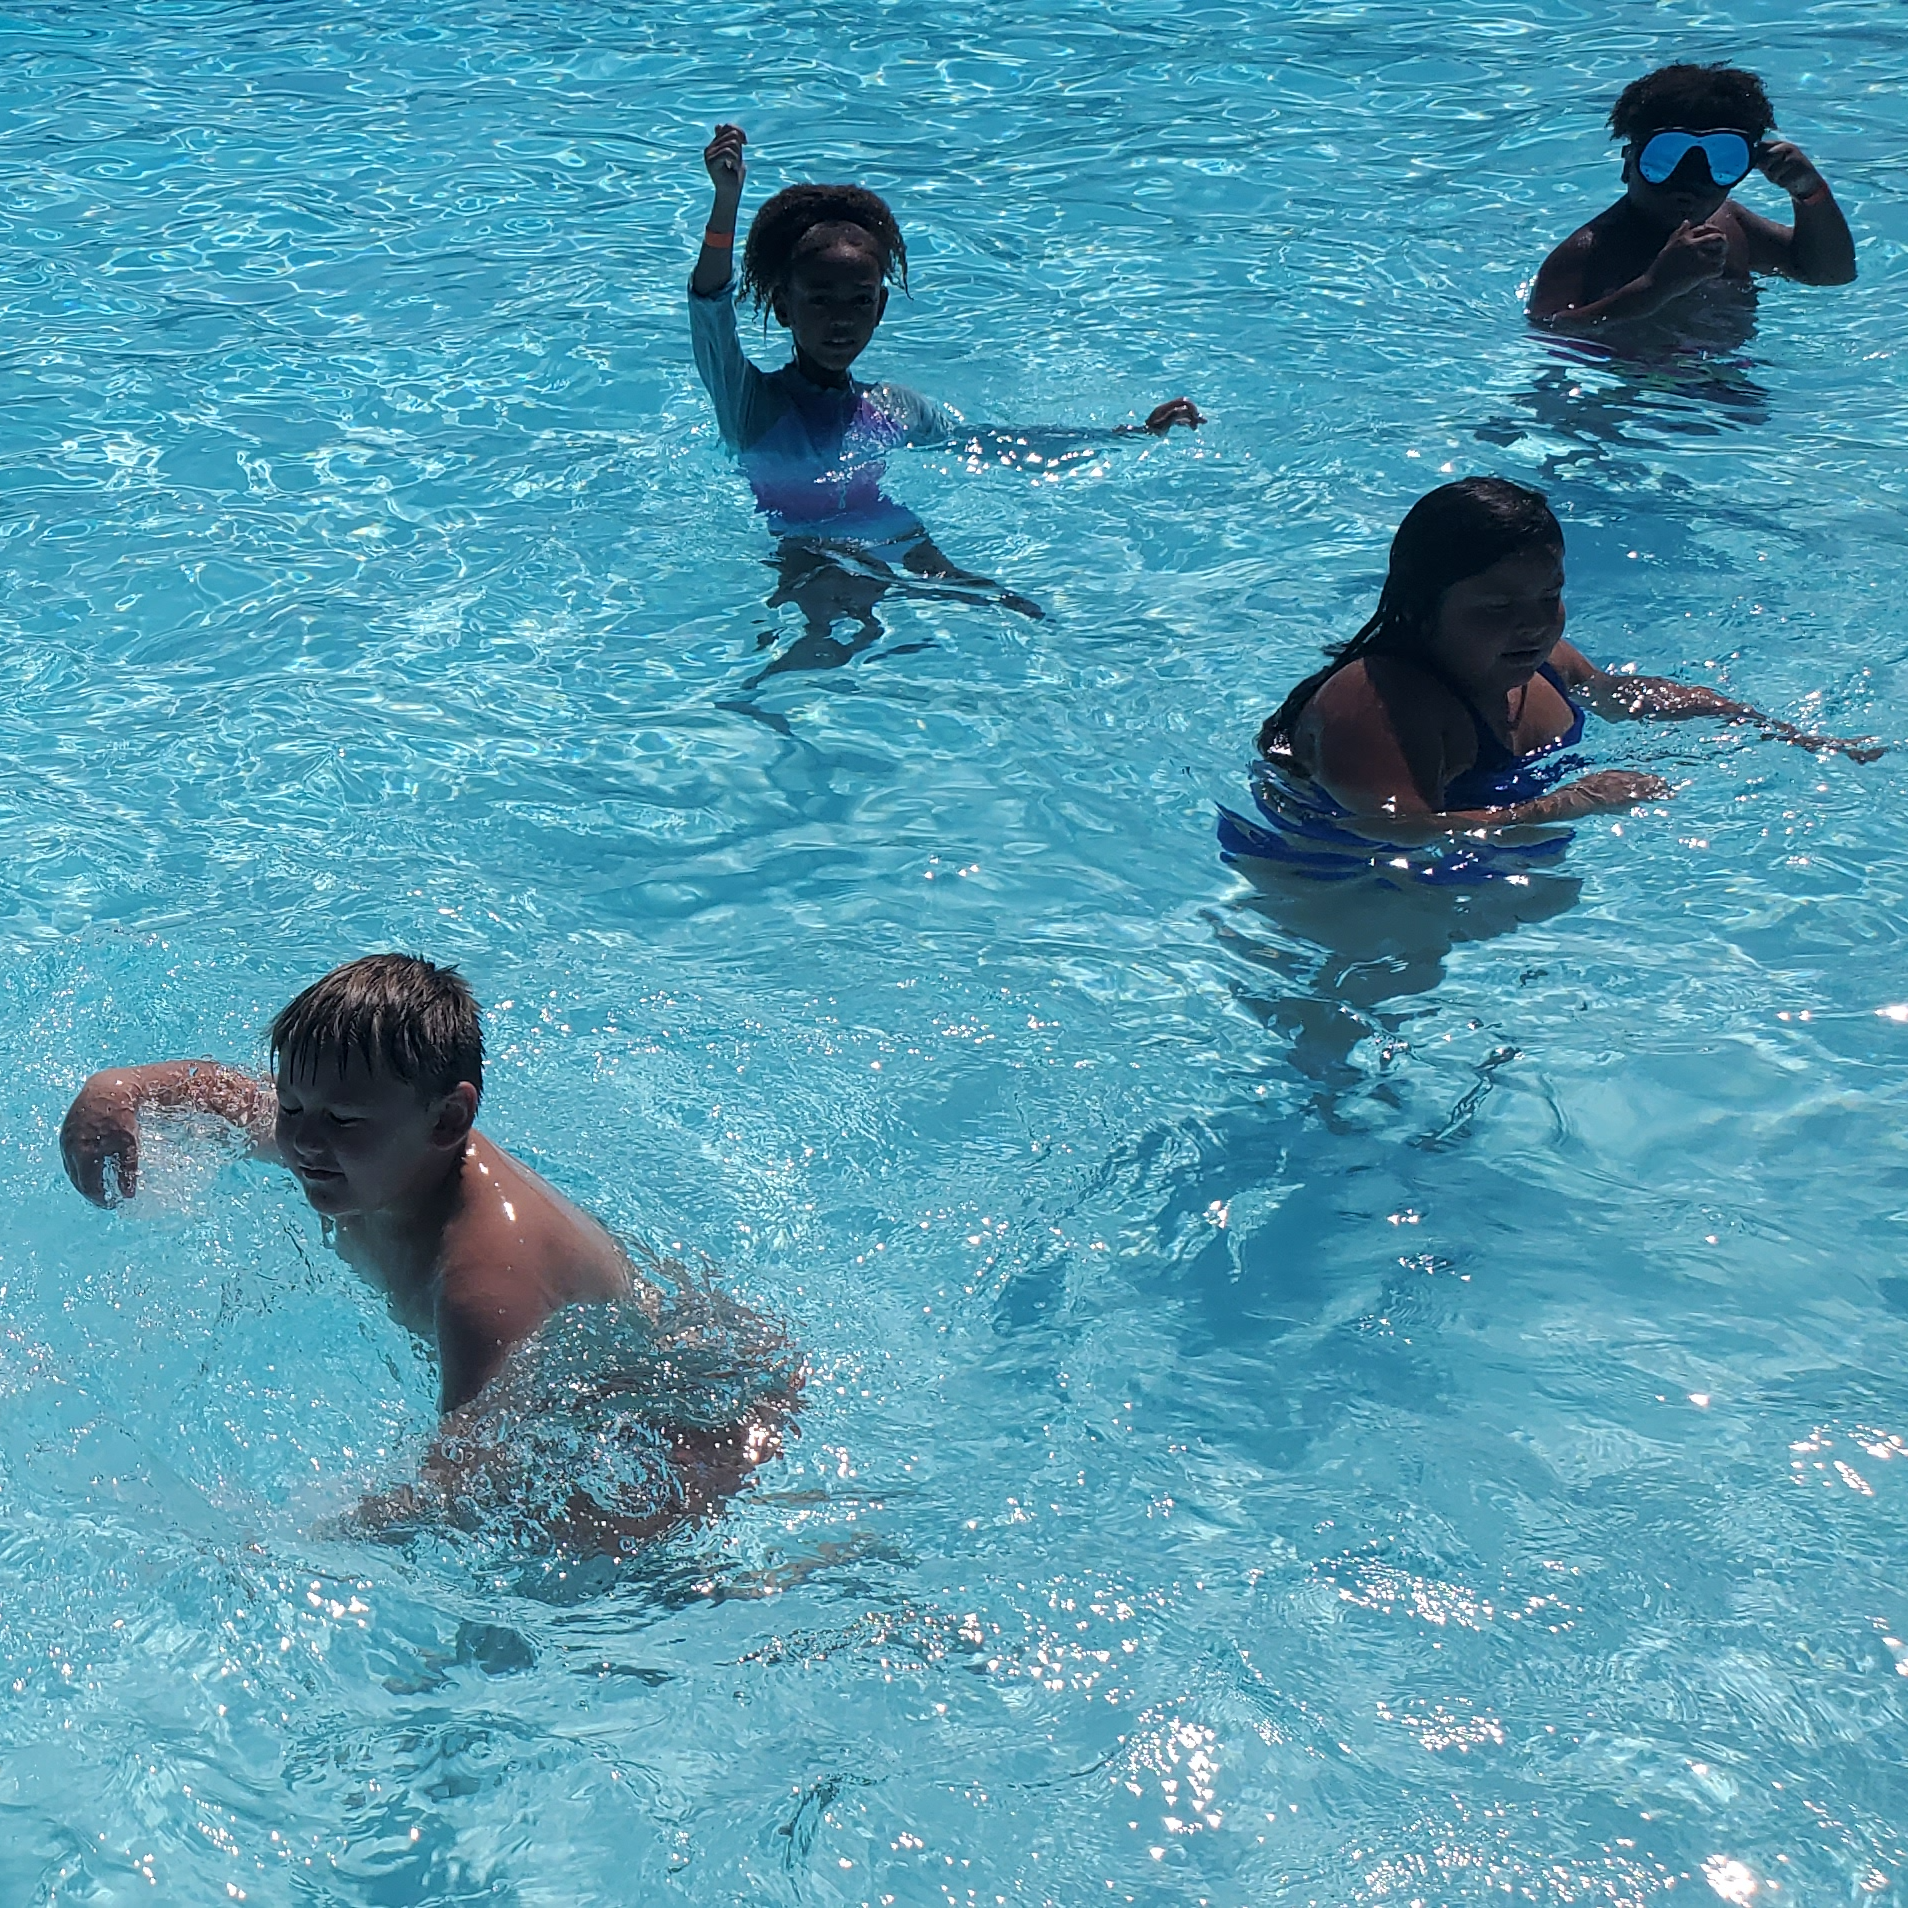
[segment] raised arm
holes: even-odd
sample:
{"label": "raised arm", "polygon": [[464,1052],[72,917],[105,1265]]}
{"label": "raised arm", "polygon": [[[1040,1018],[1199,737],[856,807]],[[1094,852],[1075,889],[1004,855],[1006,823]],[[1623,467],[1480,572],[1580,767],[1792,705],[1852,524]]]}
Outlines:
{"label": "raised arm", "polygon": [[276,1096],[270,1083],[212,1060],[168,1062],[103,1071],[90,1076],[66,1113],[60,1135],[63,1165],[74,1186],[94,1204],[111,1205],[135,1195],[138,1175],[138,1119],[144,1109],[191,1108],[212,1113],[245,1132],[255,1152],[275,1159]]}
{"label": "raised arm", "polygon": [[1652,676],[1612,674],[1595,666],[1568,642],[1559,643],[1550,660],[1576,697],[1605,721],[1709,719],[1756,727],[1766,738],[1784,740],[1815,753],[1838,752],[1860,763],[1876,760],[1885,750],[1874,738],[1840,739],[1811,732],[1703,686]]}
{"label": "raised arm", "polygon": [[1749,244],[1751,269],[1781,274],[1811,285],[1837,285],[1852,282],[1857,276],[1854,242],[1848,223],[1822,175],[1795,145],[1774,140],[1757,149],[1757,169],[1792,197],[1793,225],[1786,228],[1739,205],[1737,212]]}
{"label": "raised arm", "polygon": [[733,270],[733,249],[739,206],[746,175],[743,151],[747,137],[741,127],[726,123],[718,125],[702,156],[714,189],[712,208],[691,282],[693,291],[697,297],[712,297],[729,285]]}

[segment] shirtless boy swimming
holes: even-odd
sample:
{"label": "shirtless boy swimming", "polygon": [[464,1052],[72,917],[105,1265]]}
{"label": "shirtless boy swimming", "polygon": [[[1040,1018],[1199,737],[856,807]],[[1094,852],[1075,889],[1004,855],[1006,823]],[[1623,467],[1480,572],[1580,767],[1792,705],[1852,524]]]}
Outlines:
{"label": "shirtless boy swimming", "polygon": [[441,1365],[440,1409],[449,1414],[477,1397],[515,1347],[564,1306],[627,1299],[654,1307],[654,1296],[611,1233],[473,1128],[482,1093],[482,1036],[477,1002],[457,971],[399,954],[377,954],[339,966],[297,996],[271,1024],[272,1082],[210,1060],[166,1062],[101,1071],[87,1080],[64,1118],[60,1142],[67,1175],[88,1199],[107,1206],[134,1195],[139,1178],[139,1116],[150,1109],[191,1108],[217,1115],[247,1135],[256,1154],[289,1166],[339,1254],[384,1293],[397,1320],[436,1343]]}
{"label": "shirtless boy swimming", "polygon": [[[1822,175],[1793,143],[1768,139],[1775,116],[1758,77],[1731,67],[1676,64],[1654,71],[1623,89],[1610,114],[1611,133],[1623,140],[1624,196],[1553,250],[1535,279],[1527,311],[1535,322],[1568,329],[1668,315],[1681,318],[1703,302],[1702,288],[1731,281],[1746,290],[1754,273],[1777,273],[1813,285],[1844,284],[1856,278],[1854,244],[1846,221]],[[1778,225],[1729,197],[1752,170],[1759,170],[1792,199],[1794,226]]]}

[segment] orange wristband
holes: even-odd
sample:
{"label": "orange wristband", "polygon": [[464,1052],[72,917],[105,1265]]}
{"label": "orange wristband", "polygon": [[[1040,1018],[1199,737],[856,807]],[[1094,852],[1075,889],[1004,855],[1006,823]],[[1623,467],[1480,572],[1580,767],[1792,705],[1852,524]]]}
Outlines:
{"label": "orange wristband", "polygon": [[714,249],[733,249],[734,231],[719,232],[712,228],[705,228],[703,239],[704,246]]}
{"label": "orange wristband", "polygon": [[1832,195],[1825,180],[1817,188],[1807,195],[1793,200],[1796,205],[1802,207],[1810,207],[1826,202]]}

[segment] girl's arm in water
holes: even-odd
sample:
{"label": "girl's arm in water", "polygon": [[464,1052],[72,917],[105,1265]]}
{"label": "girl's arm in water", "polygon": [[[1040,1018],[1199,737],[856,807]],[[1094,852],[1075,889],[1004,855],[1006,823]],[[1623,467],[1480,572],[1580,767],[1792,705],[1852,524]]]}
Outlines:
{"label": "girl's arm in water", "polygon": [[1656,776],[1623,770],[1599,770],[1556,788],[1535,799],[1488,809],[1448,810],[1440,805],[1445,787],[1473,764],[1476,737],[1453,697],[1438,699],[1448,704],[1400,727],[1393,711],[1423,713],[1422,701],[1386,700],[1371,683],[1363,664],[1352,664],[1322,688],[1299,728],[1307,739],[1311,779],[1337,802],[1354,831],[1406,845],[1427,842],[1442,834],[1506,827],[1563,823],[1597,813],[1622,811],[1670,796],[1669,785]]}
{"label": "girl's arm in water", "polygon": [[134,1195],[138,1182],[138,1118],[145,1109],[187,1108],[214,1114],[244,1132],[256,1154],[276,1160],[277,1095],[270,1083],[211,1060],[168,1062],[102,1071],[88,1078],[63,1120],[60,1137],[63,1165],[75,1188],[96,1205],[111,1205]]}
{"label": "girl's arm in water", "polygon": [[1860,763],[1875,760],[1884,750],[1873,738],[1841,739],[1810,732],[1704,687],[1659,677],[1611,673],[1595,666],[1568,642],[1560,642],[1549,659],[1572,693],[1600,718],[1608,721],[1713,719],[1757,728],[1766,738],[1787,741],[1815,753],[1839,752]]}
{"label": "girl's arm in water", "polygon": [[1010,467],[1060,467],[1093,459],[1108,442],[1146,436],[1167,436],[1176,425],[1196,430],[1207,421],[1190,398],[1181,396],[1154,407],[1144,422],[1107,427],[1038,426],[1018,427],[967,423],[943,407],[937,407],[945,421],[938,431],[910,439],[920,448],[938,443],[954,444],[970,458],[984,459]]}

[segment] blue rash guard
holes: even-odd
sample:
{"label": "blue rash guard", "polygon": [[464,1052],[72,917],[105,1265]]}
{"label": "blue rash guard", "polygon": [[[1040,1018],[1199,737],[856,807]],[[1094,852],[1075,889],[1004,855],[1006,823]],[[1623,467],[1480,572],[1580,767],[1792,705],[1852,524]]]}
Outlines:
{"label": "blue rash guard", "polygon": [[[1426,882],[1470,884],[1555,866],[1572,836],[1567,832],[1517,847],[1458,835],[1445,845],[1406,849],[1375,841],[1341,825],[1352,814],[1310,779],[1263,760],[1252,765],[1252,789],[1258,817],[1249,819],[1220,807],[1217,833],[1223,858],[1270,861],[1322,880],[1347,880],[1374,872],[1402,873]],[[1496,810],[1536,799],[1587,764],[1568,752],[1582,739],[1585,713],[1548,661],[1537,672],[1562,695],[1573,716],[1565,734],[1520,756],[1499,739],[1469,697],[1447,682],[1470,716],[1477,739],[1474,764],[1447,782],[1441,797],[1445,810]]]}
{"label": "blue rash guard", "polygon": [[928,533],[918,517],[886,496],[881,489],[886,455],[895,449],[943,444],[965,428],[958,414],[904,386],[850,381],[843,387],[816,386],[793,363],[766,373],[747,358],[740,345],[732,289],[727,286],[708,297],[688,293],[695,365],[712,400],[722,440],[735,455],[774,534],[904,548]]}

